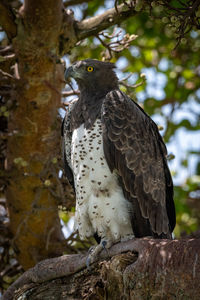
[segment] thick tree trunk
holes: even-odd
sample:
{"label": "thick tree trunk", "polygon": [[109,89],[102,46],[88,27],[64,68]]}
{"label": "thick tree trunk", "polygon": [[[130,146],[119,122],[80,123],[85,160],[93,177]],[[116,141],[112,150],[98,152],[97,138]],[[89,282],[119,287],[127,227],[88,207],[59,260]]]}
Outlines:
{"label": "thick tree trunk", "polygon": [[21,10],[21,19],[18,19],[18,28],[17,35],[14,42],[14,47],[18,57],[18,63],[19,79],[17,83],[17,105],[9,120],[9,132],[11,133],[8,143],[8,168],[11,173],[10,185],[7,190],[7,200],[10,217],[10,227],[14,237],[14,246],[17,252],[19,261],[25,269],[35,265],[35,263],[47,257],[57,256],[62,254],[61,244],[63,237],[59,220],[58,215],[56,199],[50,193],[48,187],[53,185],[55,181],[51,173],[52,159],[57,156],[60,151],[59,142],[59,138],[60,132],[56,123],[58,111],[58,107],[60,103],[60,91],[62,86],[63,74],[63,69],[62,65],[56,63],[55,56],[58,52],[58,42],[62,19],[62,1],[53,0],[49,1],[26,0]]}
{"label": "thick tree trunk", "polygon": [[3,300],[20,299],[24,298],[28,296],[28,300],[45,299],[52,299],[56,300],[61,299],[110,299],[114,300],[123,299],[139,300],[152,299],[188,299],[198,300],[200,293],[200,239],[176,240],[156,240],[145,238],[132,240],[114,245],[109,251],[109,255],[113,257],[109,260],[105,251],[101,253],[101,262],[92,265],[89,271],[85,268],[86,256],[80,255],[68,255],[43,261],[23,274],[8,290],[4,296]]}

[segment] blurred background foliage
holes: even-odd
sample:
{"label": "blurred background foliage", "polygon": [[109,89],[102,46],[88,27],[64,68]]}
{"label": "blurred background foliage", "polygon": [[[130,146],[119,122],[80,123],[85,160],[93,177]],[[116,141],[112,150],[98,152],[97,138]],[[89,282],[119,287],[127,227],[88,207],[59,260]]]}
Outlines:
{"label": "blurred background foliage", "polygon": [[[137,15],[125,21],[118,27],[111,27],[98,36],[86,39],[80,43],[78,47],[74,48],[69,56],[64,57],[67,66],[77,60],[88,58],[104,60],[109,60],[115,63],[117,67],[116,71],[120,80],[127,79],[121,88],[133,98],[137,97],[138,102],[157,124],[167,146],[169,155],[169,165],[174,179],[174,192],[177,216],[177,224],[174,232],[176,237],[184,236],[200,229],[200,126],[200,31],[200,27],[188,25],[184,28],[186,21],[185,16],[188,12],[188,8],[176,1],[167,1],[174,10],[167,6],[165,1],[152,1],[151,7],[147,6]],[[81,5],[69,7],[74,11],[76,19],[80,20],[88,16],[94,16],[114,6],[114,1],[90,1]],[[134,39],[126,46],[118,44],[120,40],[125,41],[131,37]],[[199,23],[200,7],[194,11],[194,16]],[[181,1],[187,5],[193,1]],[[71,98],[64,98],[65,103]],[[66,90],[70,89],[66,85]]]}

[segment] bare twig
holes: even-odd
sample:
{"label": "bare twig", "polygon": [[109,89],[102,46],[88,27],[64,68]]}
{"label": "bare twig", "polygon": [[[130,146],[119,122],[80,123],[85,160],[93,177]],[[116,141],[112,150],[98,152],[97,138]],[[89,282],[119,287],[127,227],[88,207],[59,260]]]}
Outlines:
{"label": "bare twig", "polygon": [[12,75],[8,73],[3,71],[0,69],[0,74],[7,78],[15,79],[13,75],[12,77]]}
{"label": "bare twig", "polygon": [[7,46],[3,47],[5,46],[1,47],[3,46],[0,46],[0,55],[5,55],[12,54],[13,48],[13,46],[11,45]]}
{"label": "bare twig", "polygon": [[63,91],[62,93],[62,97],[67,97],[75,95],[79,95],[80,93],[80,91],[78,90],[73,90],[69,91]]}
{"label": "bare twig", "polygon": [[117,5],[118,4],[118,0],[115,0],[114,6],[117,14],[119,14],[118,8]]}
{"label": "bare twig", "polygon": [[16,54],[9,54],[11,55],[3,56],[0,55],[0,63],[3,62],[10,61],[14,61],[15,55]]}
{"label": "bare twig", "polygon": [[[80,21],[72,20],[74,31],[75,29],[75,34],[73,43],[77,44],[80,41],[90,36],[97,36],[99,33],[107,28],[116,24],[119,24],[125,20],[137,14],[138,12],[137,2],[132,0],[133,1],[123,1],[123,3],[117,6],[117,1],[115,1],[114,7],[110,9],[99,15]],[[200,27],[200,18],[195,15],[195,11],[196,11],[200,4],[200,0],[187,1],[187,4],[177,8],[172,5],[170,1],[164,0],[158,4],[165,8],[165,12],[169,17],[173,16],[177,16],[180,21],[180,25],[176,26],[176,34],[178,35],[177,39],[180,43],[180,41],[187,31],[191,29],[194,25],[198,30]],[[141,9],[139,11],[143,10],[146,5],[148,5],[148,1],[140,0],[140,5]],[[107,42],[104,46],[107,48],[108,54],[108,58],[112,56],[112,51],[108,47]],[[115,49],[115,52],[120,51],[126,47],[126,44],[122,44],[121,48]],[[149,2],[150,12],[153,13],[153,8],[150,1]],[[169,20],[169,24],[173,25]],[[100,37],[101,41],[103,39]]]}
{"label": "bare twig", "polygon": [[16,57],[15,54],[4,55],[4,56],[0,54],[0,66],[1,70],[5,72],[9,72],[12,66],[15,62],[16,61]]}
{"label": "bare twig", "polygon": [[144,84],[146,80],[146,78],[145,74],[141,74],[140,76],[141,80],[139,83],[132,85],[127,83],[127,80],[133,75],[132,73],[130,74],[124,78],[123,77],[120,81],[119,79],[119,84],[127,88],[128,89],[134,89]]}
{"label": "bare twig", "polygon": [[[130,46],[131,42],[137,38],[137,35],[122,34],[122,30],[118,30],[118,32],[116,27],[115,27],[112,34],[107,34],[109,33],[103,32],[99,33],[96,37],[106,49],[107,50],[107,54],[106,52],[104,56],[103,54],[105,60],[109,60],[112,58],[113,54],[114,53],[118,53],[122,51]],[[109,42],[105,41],[108,40],[109,40]]]}
{"label": "bare twig", "polygon": [[[67,91],[63,91],[62,94],[63,97],[69,97],[75,95],[79,95],[80,93],[80,91],[78,90],[74,90],[74,89],[71,83],[70,82],[69,80],[67,83],[67,84],[70,88],[72,90]],[[64,105],[68,106],[69,105],[69,101],[68,103],[64,103]]]}

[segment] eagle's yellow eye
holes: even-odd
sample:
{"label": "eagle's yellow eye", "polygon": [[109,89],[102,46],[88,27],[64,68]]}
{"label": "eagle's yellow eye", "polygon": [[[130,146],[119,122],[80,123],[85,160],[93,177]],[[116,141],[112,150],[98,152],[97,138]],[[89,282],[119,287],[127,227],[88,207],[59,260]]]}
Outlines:
{"label": "eagle's yellow eye", "polygon": [[91,66],[88,66],[87,69],[88,72],[91,72],[95,69]]}

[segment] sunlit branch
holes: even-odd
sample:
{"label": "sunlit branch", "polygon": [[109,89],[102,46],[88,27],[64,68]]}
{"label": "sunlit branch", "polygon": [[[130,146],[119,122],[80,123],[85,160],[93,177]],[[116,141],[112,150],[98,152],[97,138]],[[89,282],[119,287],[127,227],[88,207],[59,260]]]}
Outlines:
{"label": "sunlit branch", "polygon": [[5,72],[0,69],[0,75],[1,75],[6,78],[9,78],[14,79],[14,77],[10,74],[6,72]]}
{"label": "sunlit branch", "polygon": [[13,46],[12,45],[8,45],[8,46],[3,47],[5,46],[1,47],[3,46],[0,46],[0,55],[8,55],[14,53],[12,52],[13,50]]}
{"label": "sunlit branch", "polygon": [[86,19],[80,22],[76,22],[75,25],[75,29],[78,41],[79,40],[81,40],[92,35],[95,35],[101,31],[113,25],[121,23],[124,20],[130,17],[135,15],[137,13],[134,9],[134,2],[130,0],[129,4],[128,2],[117,6],[117,10],[116,11],[116,7],[110,9],[104,12],[103,14],[92,17],[88,19]]}
{"label": "sunlit branch", "polygon": [[[122,30],[118,30],[118,32],[116,27],[115,27],[112,34],[109,34],[105,32],[100,32],[96,37],[106,49],[108,51],[103,56],[105,60],[110,60],[112,57],[114,52],[115,53],[119,53],[130,46],[131,42],[137,38],[137,35],[132,35],[126,34],[122,35]],[[110,40],[109,42],[106,42],[105,39]]]}
{"label": "sunlit branch", "polygon": [[119,84],[129,89],[132,88],[130,89],[134,89],[144,84],[146,80],[146,77],[144,73],[140,74],[141,81],[139,83],[132,85],[127,83],[127,80],[133,75],[132,73],[130,74],[126,77],[121,79],[120,81],[119,79]]}
{"label": "sunlit branch", "polygon": [[69,91],[66,91],[62,92],[62,97],[67,97],[75,95],[79,95],[80,93],[80,91],[78,90],[73,90]]}

